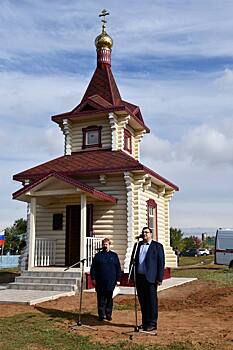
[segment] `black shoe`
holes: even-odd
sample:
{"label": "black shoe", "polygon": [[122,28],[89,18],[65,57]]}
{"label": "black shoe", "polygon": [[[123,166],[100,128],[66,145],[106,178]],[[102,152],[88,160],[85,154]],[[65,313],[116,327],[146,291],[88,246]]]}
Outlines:
{"label": "black shoe", "polygon": [[150,332],[155,332],[153,333],[157,332],[157,328],[154,326],[148,326],[144,328],[145,331]]}
{"label": "black shoe", "polygon": [[112,319],[112,317],[108,315],[106,316],[106,320],[111,321]]}
{"label": "black shoe", "polygon": [[104,319],[104,317],[103,316],[99,316],[98,319],[99,321],[103,321]]}
{"label": "black shoe", "polygon": [[138,326],[138,329],[141,330],[145,328],[146,327],[142,324]]}

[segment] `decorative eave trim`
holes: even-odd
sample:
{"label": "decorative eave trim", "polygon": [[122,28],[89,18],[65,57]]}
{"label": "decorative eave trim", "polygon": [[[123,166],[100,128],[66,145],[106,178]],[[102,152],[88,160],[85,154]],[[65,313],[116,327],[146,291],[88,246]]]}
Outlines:
{"label": "decorative eave trim", "polygon": [[179,187],[174,184],[158,174],[149,168],[143,165],[143,170],[149,174],[153,177],[159,180],[165,184],[172,188],[176,191],[179,191]]}
{"label": "decorative eave trim", "polygon": [[45,176],[37,181],[29,185],[27,185],[21,189],[12,194],[14,200],[15,199],[26,192],[42,183],[52,177],[56,178],[72,185],[79,188],[82,191],[90,194],[99,199],[105,200],[114,203],[118,202],[116,198],[104,192],[97,190],[93,187],[83,183],[79,181],[55,172],[53,172]]}
{"label": "decorative eave trim", "polygon": [[146,133],[150,133],[150,129],[138,118],[129,110],[129,108],[123,105],[118,105],[120,106],[113,106],[110,108],[104,108],[96,110],[90,111],[76,112],[76,113],[72,111],[57,115],[55,115],[51,116],[52,121],[56,122],[56,123],[60,124],[64,118],[66,118],[70,120],[74,120],[78,118],[94,116],[103,113],[108,113],[120,111],[124,111],[129,115],[144,129]]}

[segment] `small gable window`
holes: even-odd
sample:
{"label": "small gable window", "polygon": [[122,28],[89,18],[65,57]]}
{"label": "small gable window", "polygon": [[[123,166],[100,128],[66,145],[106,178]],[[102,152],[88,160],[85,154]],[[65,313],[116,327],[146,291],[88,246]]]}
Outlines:
{"label": "small gable window", "polygon": [[127,152],[132,153],[132,137],[130,132],[126,129],[124,129],[124,150],[129,151]]}
{"label": "small gable window", "polygon": [[82,129],[83,135],[83,143],[82,147],[83,149],[93,147],[102,147],[101,140],[101,132],[102,126],[90,126],[86,128],[84,128]]}

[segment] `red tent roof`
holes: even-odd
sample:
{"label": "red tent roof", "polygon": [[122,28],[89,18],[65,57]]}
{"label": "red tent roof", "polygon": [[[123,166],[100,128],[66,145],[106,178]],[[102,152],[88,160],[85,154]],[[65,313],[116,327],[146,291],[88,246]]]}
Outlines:
{"label": "red tent roof", "polygon": [[52,120],[58,123],[62,121],[62,119],[67,118],[75,119],[75,118],[87,115],[89,116],[96,113],[105,112],[124,111],[129,114],[134,119],[149,133],[149,129],[144,123],[139,107],[126,101],[122,100],[121,96],[116,83],[113,75],[111,69],[110,65],[104,64],[97,67],[90,82],[82,99],[79,105],[75,107],[72,111],[52,116]]}
{"label": "red tent roof", "polygon": [[133,158],[122,151],[100,150],[95,151],[86,151],[74,153],[71,155],[62,156],[12,176],[14,180],[23,181],[28,179],[31,180],[37,180],[53,172],[56,172],[62,175],[73,177],[81,175],[111,173],[117,173],[127,171],[133,171],[140,170],[144,171],[163,183],[178,191],[178,187],[152,170],[146,167],[138,161]]}

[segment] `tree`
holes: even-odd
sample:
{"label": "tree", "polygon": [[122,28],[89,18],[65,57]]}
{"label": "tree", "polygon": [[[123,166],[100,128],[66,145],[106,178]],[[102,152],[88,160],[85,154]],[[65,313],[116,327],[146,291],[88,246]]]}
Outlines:
{"label": "tree", "polygon": [[197,248],[196,249],[200,247],[201,246],[201,242],[200,238],[199,238],[195,236],[191,236],[189,237],[185,237],[182,242],[183,246],[183,250],[193,249]]}
{"label": "tree", "polygon": [[171,245],[173,249],[178,249],[179,251],[182,250],[183,233],[182,233],[181,229],[172,228],[171,226],[170,231],[170,239]]}
{"label": "tree", "polygon": [[10,251],[11,253],[15,253],[19,250],[19,246],[21,239],[22,241],[22,236],[25,232],[26,234],[27,221],[22,218],[15,220],[13,226],[8,227],[4,230],[5,236],[4,251]]}

